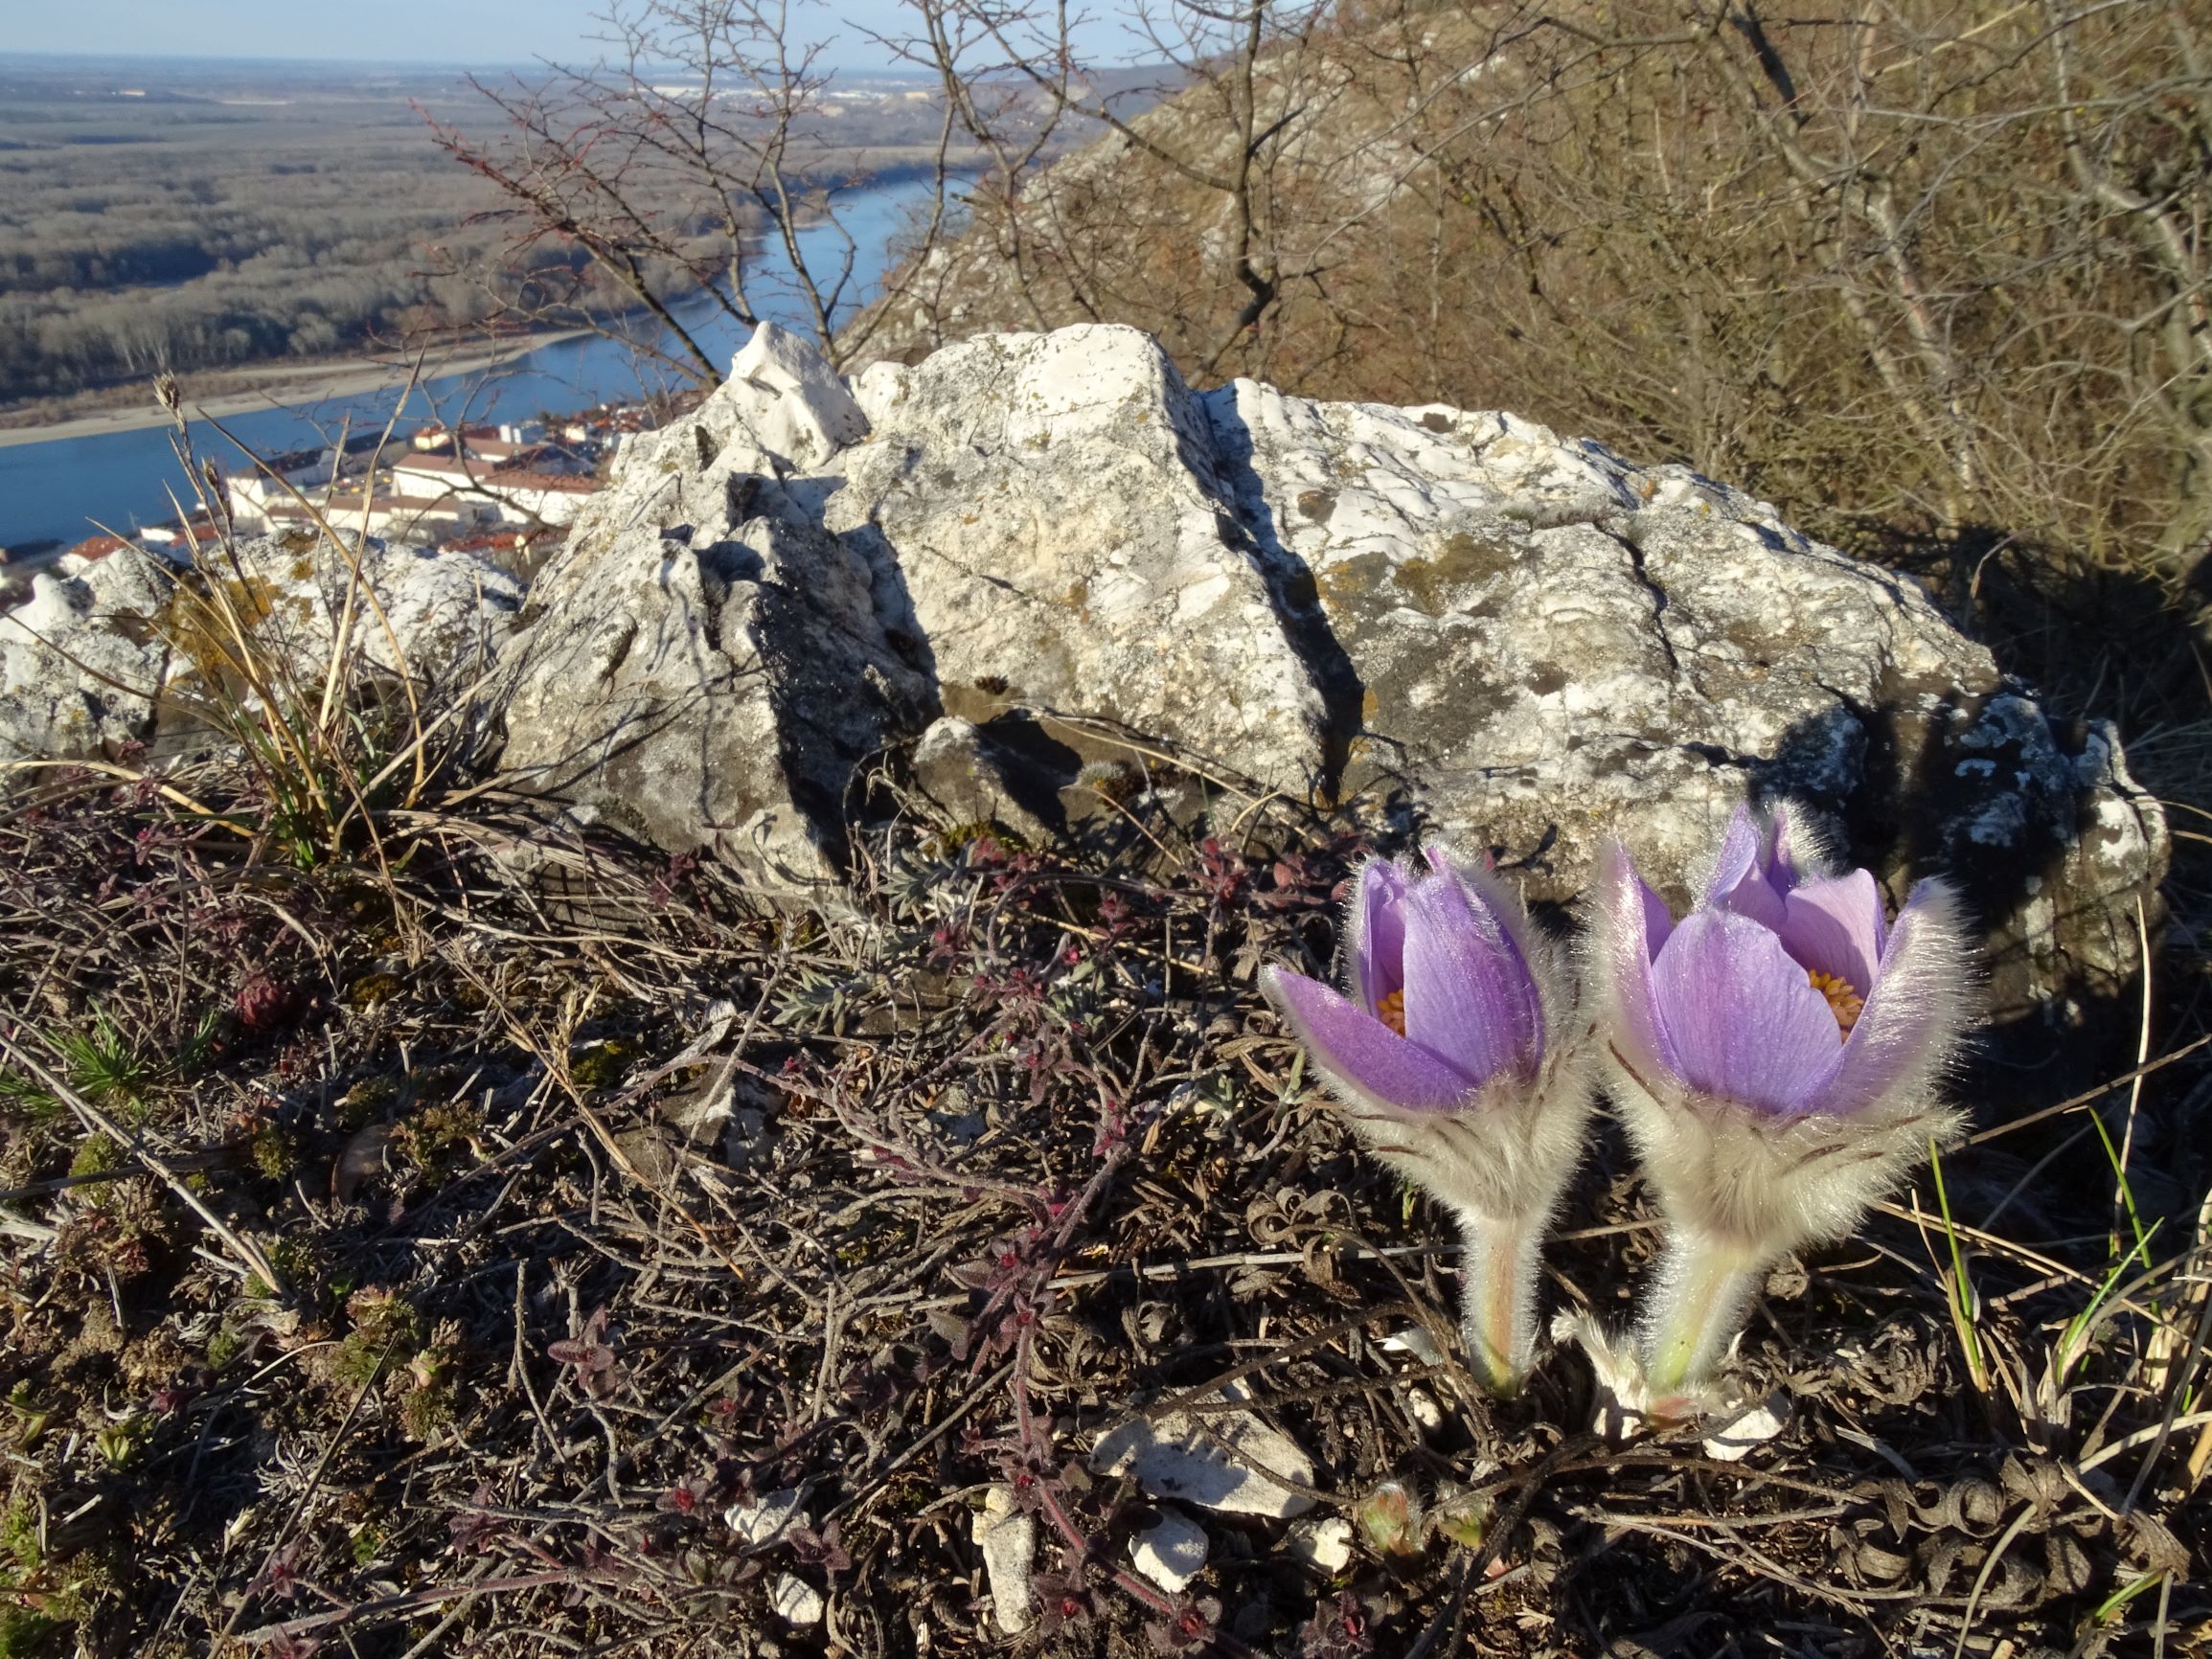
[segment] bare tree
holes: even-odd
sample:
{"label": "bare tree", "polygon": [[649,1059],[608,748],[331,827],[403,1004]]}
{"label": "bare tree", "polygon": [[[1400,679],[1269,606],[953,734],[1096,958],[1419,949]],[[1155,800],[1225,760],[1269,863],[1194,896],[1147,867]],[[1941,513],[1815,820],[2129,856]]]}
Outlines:
{"label": "bare tree", "polygon": [[[505,204],[492,215],[512,229],[493,284],[500,297],[494,325],[582,325],[610,335],[683,380],[712,386],[723,373],[707,338],[717,322],[752,329],[774,305],[787,321],[802,321],[834,358],[862,348],[867,325],[840,341],[840,329],[861,299],[860,249],[840,216],[841,202],[870,181],[872,153],[839,137],[821,41],[804,41],[787,0],[620,0],[604,17],[605,54],[588,66],[548,65],[544,76],[497,83],[471,81],[497,119],[489,136],[433,121],[438,142],[456,159],[498,187]],[[914,240],[923,254],[943,235],[953,125],[946,109],[900,154],[935,185]]]}
{"label": "bare tree", "polygon": [[[1095,60],[1061,0],[909,0],[910,28],[890,44],[937,80],[925,164],[939,188],[889,294],[851,323],[854,250],[811,263],[801,237],[847,175],[826,136],[827,74],[764,0],[624,0],[607,66],[491,90],[506,136],[494,146],[445,133],[449,148],[505,192],[517,253],[541,259],[530,309],[581,309],[699,382],[719,371],[687,316],[757,320],[771,267],[839,360],[917,350],[975,330],[1111,319],[1152,329],[1197,380],[1249,372],[1312,394],[1506,405],[1742,481],[1839,539],[1924,535],[1969,551],[2013,535],[2178,578],[2212,535],[2212,315],[2204,238],[2212,167],[2212,5],[2191,0],[1865,0],[1816,16],[1770,11],[1765,0],[1154,0],[1130,13],[1129,72]],[[968,234],[951,239],[946,185],[966,168]],[[1142,110],[1129,93],[1174,92]]]}
{"label": "bare tree", "polygon": [[[1278,168],[1329,86],[1308,74],[1325,9],[1318,4],[1260,0],[1223,7],[1187,0],[1133,8],[1128,54],[1143,63],[1143,102],[1163,90],[1180,91],[1173,105],[1148,113],[1126,113],[1111,74],[1081,57],[1067,8],[1057,0],[1007,5],[991,0],[911,0],[919,33],[899,44],[907,58],[935,70],[967,134],[992,163],[974,205],[979,236],[1005,270],[1031,325],[1166,311],[1172,346],[1203,375],[1252,351],[1288,284],[1307,277],[1279,211]],[[1092,149],[1045,168],[1057,142],[1071,133],[1104,135]],[[1159,261],[1150,255],[1197,232],[1201,258]],[[1165,196],[1124,188],[1134,179],[1174,178],[1180,190]],[[1118,166],[1125,155],[1144,165],[1131,175]]]}

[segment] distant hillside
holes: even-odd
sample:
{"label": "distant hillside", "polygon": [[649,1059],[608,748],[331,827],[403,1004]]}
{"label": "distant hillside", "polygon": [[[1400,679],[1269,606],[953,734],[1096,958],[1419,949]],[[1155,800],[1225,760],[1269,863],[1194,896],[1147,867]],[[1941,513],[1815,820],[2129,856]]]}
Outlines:
{"label": "distant hillside", "polygon": [[[444,151],[430,124],[493,148],[505,135],[506,118],[456,70],[337,65],[23,58],[0,68],[0,408],[50,419],[57,399],[143,383],[163,367],[190,374],[399,349],[427,336],[493,328],[519,333],[632,309],[637,300],[604,284],[579,239],[515,223],[500,189]],[[860,176],[934,160],[928,82],[910,76],[838,79],[793,175]],[[707,271],[725,268],[711,239],[731,222],[756,232],[763,218],[752,202],[720,200],[719,216],[702,216],[674,180],[646,176],[634,182],[636,200],[670,225],[672,249],[645,255],[657,293],[680,297],[700,279],[680,258],[697,247]],[[486,78],[502,94],[531,96],[545,78]]]}

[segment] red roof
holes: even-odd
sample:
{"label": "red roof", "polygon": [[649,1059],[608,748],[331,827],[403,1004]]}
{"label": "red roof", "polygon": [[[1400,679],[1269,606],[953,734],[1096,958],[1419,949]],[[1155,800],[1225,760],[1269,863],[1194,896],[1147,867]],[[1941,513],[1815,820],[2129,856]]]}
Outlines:
{"label": "red roof", "polygon": [[142,534],[163,534],[171,538],[188,540],[196,546],[220,541],[220,533],[212,519],[204,515],[184,523],[175,521],[146,527]]}
{"label": "red roof", "polygon": [[415,457],[398,465],[394,470],[419,475],[429,474],[453,477],[476,486],[508,489],[544,489],[571,493],[595,493],[602,486],[592,479],[566,474],[516,469],[488,469],[447,457]]}
{"label": "red roof", "polygon": [[63,557],[73,556],[87,560],[101,559],[130,545],[125,538],[109,534],[100,534],[85,539],[65,550]]}

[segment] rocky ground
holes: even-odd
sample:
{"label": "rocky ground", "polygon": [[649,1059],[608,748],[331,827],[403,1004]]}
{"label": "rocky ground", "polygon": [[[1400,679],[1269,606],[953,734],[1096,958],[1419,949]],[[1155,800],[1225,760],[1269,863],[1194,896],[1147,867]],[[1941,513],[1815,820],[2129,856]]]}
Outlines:
{"label": "rocky ground", "polygon": [[[543,573],[392,549],[240,542],[185,576],[129,557],[47,576],[0,629],[0,1654],[947,1653],[2063,1655],[2191,1650],[2212,1640],[2201,1481],[2211,1456],[2201,880],[2170,875],[2166,802],[2189,807],[2186,727],[2148,748],[2182,790],[2136,784],[2112,729],[2048,710],[1916,585],[1806,540],[1736,490],[1489,415],[1308,403],[1246,383],[1194,397],[1142,335],[1099,329],[984,342],[846,381],[764,337],[696,417],[645,443]],[[1562,931],[1597,836],[1624,832],[1672,888],[1718,813],[1778,793],[1821,815],[1889,884],[1948,869],[1993,943],[1991,1034],[1957,1085],[1975,1132],[1851,1240],[1771,1272],[1737,1361],[1743,1420],[1608,1437],[1584,1352],[1551,1352],[1524,1399],[1487,1401],[1460,1359],[1449,1228],[1355,1148],[1254,988],[1267,962],[1327,973],[1346,878],[1361,857],[1434,833],[1492,855]],[[1651,1195],[1606,1121],[1560,1218],[1548,1307],[1624,1325],[1657,1237]]]}
{"label": "rocky ground", "polygon": [[[1438,1217],[1354,1151],[1251,987],[1263,960],[1325,964],[1357,830],[1220,786],[1195,826],[1148,783],[1072,849],[1050,855],[914,813],[861,839],[858,894],[843,916],[760,913],[718,867],[542,825],[486,793],[408,812],[348,855],[298,870],[140,785],[60,772],[15,795],[0,827],[0,968],[11,1022],[5,1227],[8,1653],[2074,1653],[2188,1649],[2212,1635],[2201,1569],[2204,1290],[2170,1265],[2192,1240],[2184,1216],[2151,1239],[2152,1274],[2109,1252],[2111,1180],[2080,1169],[2082,1111],[2008,1125],[1986,1094],[1983,1134],[1854,1242],[1773,1272],[1740,1362],[1783,1419],[1759,1443],[1598,1437],[1586,1362],[1554,1352],[1526,1400],[1497,1406],[1475,1394],[1454,1348],[1452,1252]],[[1575,1187],[1547,1297],[1619,1321],[1653,1248],[1652,1207],[1609,1127]],[[2194,1053],[2093,1103],[2138,1134],[2134,1156],[2201,1189],[2201,1155],[2168,1128],[2203,1100]],[[1141,1573],[1130,1547],[1166,1518],[1203,1536],[1204,1564],[1175,1592]],[[253,813],[253,789],[212,769],[181,784],[203,806]],[[1975,1300],[1954,1320],[1946,1201]],[[1304,851],[1247,856],[1250,832]]]}

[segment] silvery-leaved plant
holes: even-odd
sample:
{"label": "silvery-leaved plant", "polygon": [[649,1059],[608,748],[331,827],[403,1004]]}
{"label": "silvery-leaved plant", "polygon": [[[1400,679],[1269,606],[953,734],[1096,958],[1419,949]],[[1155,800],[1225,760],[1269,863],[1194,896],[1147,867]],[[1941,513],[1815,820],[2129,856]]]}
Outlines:
{"label": "silvery-leaved plant", "polygon": [[1470,1355],[1488,1387],[1503,1395],[1515,1392],[1533,1360],[1537,1282],[1542,1238],[1580,1151],[1590,1102],[1583,1044],[1573,1041],[1574,1010],[1561,953],[1534,927],[1520,899],[1487,870],[1467,866],[1432,846],[1421,864],[1372,860],[1358,872],[1344,948],[1345,991],[1278,967],[1266,970],[1262,989],[1294,1033],[1368,1148],[1451,1210],[1463,1233],[1464,1331]]}
{"label": "silvery-leaved plant", "polygon": [[1850,1233],[1870,1202],[1892,1188],[1961,1122],[1938,1089],[1967,1023],[1974,984],[1953,893],[1938,879],[1919,882],[1892,921],[1874,875],[1863,868],[1836,873],[1800,818],[1782,807],[1764,820],[1739,807],[1697,908],[1677,922],[1616,844],[1602,853],[1594,917],[1599,1015],[1618,1108],[1664,1209],[1669,1237],[1640,1321],[1642,1386],[1651,1400],[1696,1395],[1726,1355],[1767,1266],[1790,1249]]}

